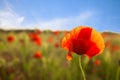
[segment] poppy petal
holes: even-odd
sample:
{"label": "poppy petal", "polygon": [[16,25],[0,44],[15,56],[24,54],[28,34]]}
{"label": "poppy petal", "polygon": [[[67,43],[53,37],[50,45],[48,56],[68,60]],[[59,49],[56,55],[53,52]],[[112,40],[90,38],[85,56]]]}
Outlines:
{"label": "poppy petal", "polygon": [[69,61],[73,59],[71,58],[73,58],[71,54],[67,54],[66,57],[66,59]]}
{"label": "poppy petal", "polygon": [[99,54],[100,50],[94,43],[90,49],[89,49],[87,53],[84,54],[86,55],[90,58],[91,58],[97,54]]}
{"label": "poppy petal", "polygon": [[104,40],[101,34],[95,30],[93,28],[91,35],[91,39],[90,40],[96,44],[96,45],[100,50],[99,54],[100,53],[103,52],[103,51],[105,47]]}
{"label": "poppy petal", "polygon": [[69,50],[71,46],[71,41],[72,39],[70,34],[67,34],[69,35],[65,35],[67,36],[63,38],[62,43],[62,47],[66,49],[67,50]]}

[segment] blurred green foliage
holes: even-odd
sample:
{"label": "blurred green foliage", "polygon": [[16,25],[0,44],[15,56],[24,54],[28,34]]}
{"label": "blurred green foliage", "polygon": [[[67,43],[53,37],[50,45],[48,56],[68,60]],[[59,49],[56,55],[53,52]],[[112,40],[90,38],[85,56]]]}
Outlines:
{"label": "blurred green foliage", "polygon": [[[79,65],[78,60],[79,56],[77,54],[73,54],[73,60],[71,61],[67,61],[65,58],[67,51],[62,48],[61,45],[61,39],[66,35],[68,31],[58,31],[58,34],[54,34],[54,32],[49,30],[45,31],[42,31],[38,34],[42,41],[42,43],[41,45],[37,45],[32,42],[29,37],[29,34],[34,32],[35,34],[36,32],[36,30],[10,31],[2,31],[1,29],[0,34],[0,80],[82,80],[81,70],[79,69]],[[96,56],[89,60],[88,57],[84,56],[82,56],[82,65],[85,72],[86,78],[88,80],[120,80],[120,69],[119,71],[120,63],[119,65],[120,57],[120,34],[110,33],[104,32],[106,33],[100,33],[103,35],[106,47],[102,54]],[[42,58],[38,59],[37,60],[34,56],[35,51],[40,51],[42,54]],[[7,41],[7,37],[10,35],[13,35],[14,39],[14,41],[10,43],[10,42]]]}

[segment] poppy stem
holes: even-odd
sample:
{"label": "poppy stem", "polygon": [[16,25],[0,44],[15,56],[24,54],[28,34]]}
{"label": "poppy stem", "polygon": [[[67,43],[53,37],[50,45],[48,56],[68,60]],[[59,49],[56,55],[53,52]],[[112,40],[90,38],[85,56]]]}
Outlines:
{"label": "poppy stem", "polygon": [[117,80],[119,80],[119,76],[120,70],[120,65],[117,70],[116,79]]}
{"label": "poppy stem", "polygon": [[81,59],[82,57],[80,55],[79,60],[79,66],[81,70],[83,78],[83,80],[86,80],[84,70],[83,72],[82,64],[80,63],[82,63]]}

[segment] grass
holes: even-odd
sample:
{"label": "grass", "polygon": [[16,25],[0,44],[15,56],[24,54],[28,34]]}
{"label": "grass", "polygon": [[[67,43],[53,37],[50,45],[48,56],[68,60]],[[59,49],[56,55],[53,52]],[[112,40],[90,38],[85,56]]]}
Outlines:
{"label": "grass", "polygon": [[[28,35],[32,32],[36,32],[36,30],[32,31],[27,30],[25,31],[0,31],[0,80],[83,80],[82,74],[80,69],[79,66],[79,59],[78,55],[74,54],[73,55],[73,60],[71,61],[67,61],[65,58],[67,51],[62,48],[60,43],[62,38],[66,35],[66,32],[65,31],[61,31],[57,34],[51,31],[44,31],[39,34],[39,36],[42,40],[42,44],[41,45],[37,45],[33,42],[30,39]],[[109,33],[105,32],[107,33],[102,33],[106,46],[106,47],[103,53],[101,54],[96,56],[89,60],[86,56],[82,56],[82,66],[86,76],[86,80],[120,80],[120,62],[120,36],[119,34]],[[42,58],[38,59],[34,57],[35,50],[36,51],[40,51],[42,54]],[[15,40],[12,42],[11,43],[7,41],[7,37],[10,35],[13,35]],[[96,63],[96,60],[99,60],[99,63]]]}

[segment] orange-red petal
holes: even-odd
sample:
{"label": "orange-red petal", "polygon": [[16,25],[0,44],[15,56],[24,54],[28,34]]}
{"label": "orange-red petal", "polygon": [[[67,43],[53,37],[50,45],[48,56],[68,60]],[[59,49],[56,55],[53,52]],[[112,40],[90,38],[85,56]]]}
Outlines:
{"label": "orange-red petal", "polygon": [[38,59],[42,57],[42,56],[41,52],[37,51],[36,51],[34,55],[34,57]]}
{"label": "orange-red petal", "polygon": [[73,56],[72,58],[72,54],[68,54],[67,53],[66,58],[68,61],[72,60]]}
{"label": "orange-red petal", "polygon": [[100,51],[99,50],[99,54],[102,53],[105,47],[104,40],[101,34],[102,33],[100,33],[97,31],[93,29],[91,35],[91,39],[90,40],[95,43],[97,47]]}

